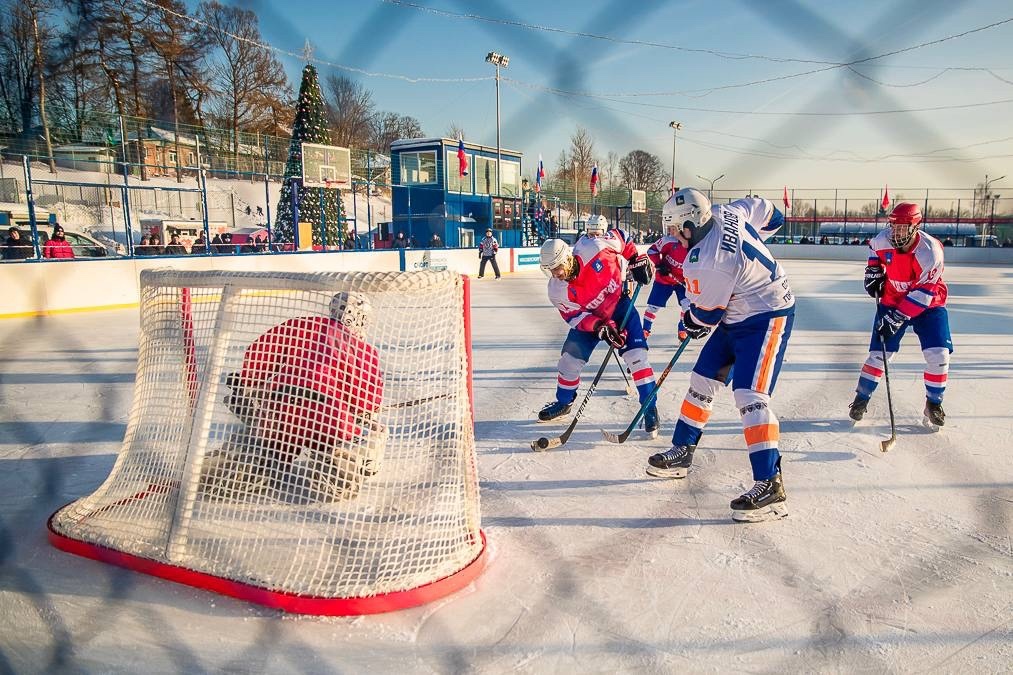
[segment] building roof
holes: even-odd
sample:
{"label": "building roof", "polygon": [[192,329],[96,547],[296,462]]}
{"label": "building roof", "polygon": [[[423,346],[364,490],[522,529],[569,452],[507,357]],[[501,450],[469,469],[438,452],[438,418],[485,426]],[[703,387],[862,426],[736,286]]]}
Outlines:
{"label": "building roof", "polygon": [[104,154],[111,155],[115,153],[106,147],[85,144],[67,144],[54,147],[53,149],[54,153],[83,153]]}
{"label": "building roof", "polygon": [[[430,147],[434,145],[439,145],[448,146],[456,148],[459,140],[442,137],[432,137],[430,138],[400,139],[391,143],[391,152],[409,149],[416,147]],[[478,150],[495,153],[497,148],[464,141],[465,148],[469,150]],[[510,149],[503,147],[499,147],[500,154],[507,154],[519,157],[523,156],[520,151]]]}

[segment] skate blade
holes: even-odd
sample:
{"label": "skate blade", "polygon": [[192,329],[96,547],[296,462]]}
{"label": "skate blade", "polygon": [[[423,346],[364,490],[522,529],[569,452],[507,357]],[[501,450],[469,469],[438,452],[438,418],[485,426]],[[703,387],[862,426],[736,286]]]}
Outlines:
{"label": "skate blade", "polygon": [[645,431],[644,434],[645,438],[652,440],[657,438],[659,434],[657,429],[650,431]]}
{"label": "skate blade", "polygon": [[941,431],[942,427],[941,425],[937,425],[931,421],[928,417],[923,417],[922,421],[922,425],[926,428],[934,432],[938,432]]}
{"label": "skate blade", "polygon": [[662,478],[680,479],[684,478],[688,475],[689,469],[687,468],[679,467],[668,469],[656,467],[648,465],[646,469],[646,473],[651,476]]}
{"label": "skate blade", "polygon": [[760,522],[778,520],[788,515],[787,502],[779,502],[759,509],[751,510],[732,510],[732,520],[739,522]]}

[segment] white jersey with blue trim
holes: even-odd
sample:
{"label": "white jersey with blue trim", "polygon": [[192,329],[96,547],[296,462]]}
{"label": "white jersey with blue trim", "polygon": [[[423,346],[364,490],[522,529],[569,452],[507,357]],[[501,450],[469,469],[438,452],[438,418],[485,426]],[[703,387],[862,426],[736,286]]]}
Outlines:
{"label": "white jersey with blue trim", "polygon": [[759,315],[785,314],[794,306],[795,300],[784,270],[765,246],[764,241],[777,231],[783,222],[783,217],[768,199],[746,198],[728,204],[712,206],[711,230],[688,252],[683,268],[686,281],[687,298],[691,303],[692,318],[702,325],[735,324]]}

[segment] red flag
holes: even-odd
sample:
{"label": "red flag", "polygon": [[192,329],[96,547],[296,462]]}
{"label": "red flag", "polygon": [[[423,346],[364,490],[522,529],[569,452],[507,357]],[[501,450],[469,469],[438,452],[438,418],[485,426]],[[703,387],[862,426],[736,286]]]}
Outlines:
{"label": "red flag", "polygon": [[885,186],[884,193],[881,204],[881,208],[885,211],[888,207],[890,203],[889,191],[888,190],[888,186],[889,185]]}
{"label": "red flag", "polygon": [[784,186],[783,199],[784,206],[786,210],[790,208],[790,203],[787,188],[788,187]]}
{"label": "red flag", "polygon": [[463,177],[468,175],[468,163],[463,140],[463,136],[459,136],[459,142],[457,152],[457,156],[459,160],[459,176]]}
{"label": "red flag", "polygon": [[596,162],[593,166],[591,175],[590,180],[590,189],[593,197],[598,193],[599,172]]}

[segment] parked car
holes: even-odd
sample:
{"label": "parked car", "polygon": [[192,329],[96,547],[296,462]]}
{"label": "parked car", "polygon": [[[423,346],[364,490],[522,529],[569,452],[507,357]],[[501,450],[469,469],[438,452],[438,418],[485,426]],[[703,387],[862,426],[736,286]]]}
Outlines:
{"label": "parked car", "polygon": [[[73,249],[75,257],[79,258],[84,257],[105,257],[109,255],[116,255],[116,251],[113,247],[109,246],[86,234],[65,229],[64,234],[66,239]],[[49,239],[51,229],[40,227],[38,229],[40,250]]]}

